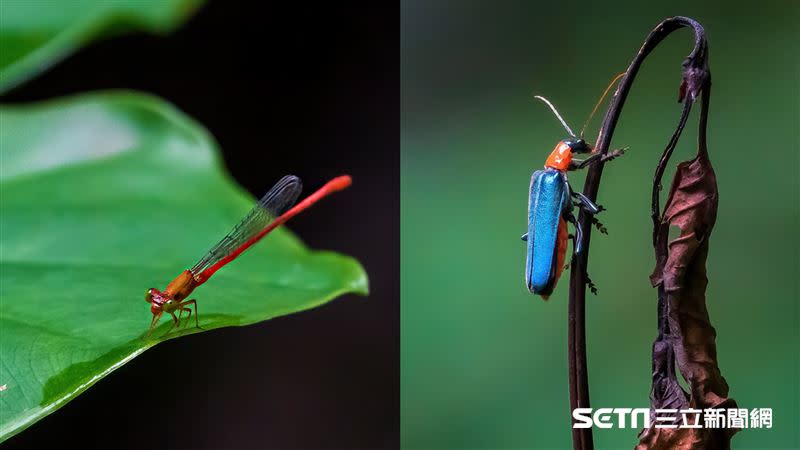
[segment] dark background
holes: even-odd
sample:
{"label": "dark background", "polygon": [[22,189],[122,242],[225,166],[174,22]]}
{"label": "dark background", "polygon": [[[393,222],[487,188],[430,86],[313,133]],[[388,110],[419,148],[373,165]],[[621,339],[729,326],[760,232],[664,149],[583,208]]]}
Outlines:
{"label": "dark background", "polygon": [[5,103],[28,102],[99,89],[134,89],[152,93],[168,100],[207,127],[220,144],[227,167],[237,181],[258,197],[286,172],[301,176],[308,193],[335,175],[350,173],[355,184],[336,201],[324,202],[289,225],[309,246],[345,252],[362,261],[370,278],[371,295],[365,299],[350,294],[317,309],[242,328],[230,328],[165,342],[139,356],[50,416],[7,442],[5,448],[95,447],[128,448],[397,448],[399,444],[399,18],[396,4],[381,7],[368,3],[347,8],[330,5],[265,5],[215,1],[206,5],[184,26],[168,36],[134,34],[95,43],[3,97]]}

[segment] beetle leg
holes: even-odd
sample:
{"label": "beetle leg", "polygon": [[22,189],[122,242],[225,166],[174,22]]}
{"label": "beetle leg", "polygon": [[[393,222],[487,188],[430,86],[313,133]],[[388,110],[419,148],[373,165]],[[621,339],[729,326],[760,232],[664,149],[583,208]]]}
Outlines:
{"label": "beetle leg", "polygon": [[583,210],[591,214],[596,214],[603,210],[603,207],[597,205],[582,193],[572,190],[572,186],[567,179],[567,174],[562,172],[562,178],[564,181],[564,190],[570,194],[566,197],[569,202],[567,208],[571,208],[573,204],[572,199],[573,197],[578,199],[578,205]]}
{"label": "beetle leg", "polygon": [[570,196],[578,199],[580,208],[589,214],[593,215],[605,210],[605,208],[595,203],[582,193],[574,191],[568,183],[567,184]]}
{"label": "beetle leg", "polygon": [[569,165],[568,170],[572,171],[582,169],[589,165],[599,161],[602,155],[598,153],[596,153],[583,160],[575,159],[572,160]]}
{"label": "beetle leg", "polygon": [[[575,233],[573,238],[573,242],[574,254],[577,255],[581,253],[583,245],[583,236],[582,229],[580,224],[572,213],[568,211],[565,214],[565,219],[573,224],[575,228]],[[587,272],[586,277],[586,282],[591,292],[595,295],[597,295],[598,291],[594,283],[589,277]],[[567,266],[564,267],[566,270]],[[594,223],[594,217],[593,220]]]}
{"label": "beetle leg", "polygon": [[631,147],[627,146],[622,148],[613,150],[609,152],[600,159],[604,162],[607,162],[625,154],[625,152]]}
{"label": "beetle leg", "polygon": [[605,208],[601,205],[596,204],[583,194],[579,192],[574,192],[570,187],[570,196],[577,198],[579,200],[578,205],[582,210],[590,214],[592,223],[601,233],[608,234],[606,228],[594,215],[605,210]]}
{"label": "beetle leg", "polygon": [[587,273],[586,278],[586,282],[592,294],[596,295],[598,294],[598,290],[596,286],[593,282],[589,277]]}
{"label": "beetle leg", "polygon": [[573,224],[575,231],[573,239],[573,248],[576,255],[581,253],[583,244],[583,234],[582,229],[580,224],[575,217],[570,211],[565,214],[566,220]]}
{"label": "beetle leg", "polygon": [[581,226],[579,222],[573,218],[575,227],[575,253],[580,254],[583,249],[583,232]]}
{"label": "beetle leg", "polygon": [[599,221],[596,217],[592,216],[591,219],[593,225],[597,228],[600,233],[604,234],[608,234],[607,228],[605,227],[603,223]]}
{"label": "beetle leg", "polygon": [[620,156],[622,156],[629,147],[623,147],[625,148],[618,149],[611,151],[604,155],[598,153],[594,154],[587,158],[583,160],[573,159],[569,166],[568,170],[572,171],[573,170],[583,169],[589,165],[599,162],[607,162],[612,160]]}
{"label": "beetle leg", "polygon": [[592,215],[597,214],[605,209],[604,207],[595,203],[582,193],[578,192],[571,192],[571,195],[579,200],[579,205],[581,209],[588,213]]}

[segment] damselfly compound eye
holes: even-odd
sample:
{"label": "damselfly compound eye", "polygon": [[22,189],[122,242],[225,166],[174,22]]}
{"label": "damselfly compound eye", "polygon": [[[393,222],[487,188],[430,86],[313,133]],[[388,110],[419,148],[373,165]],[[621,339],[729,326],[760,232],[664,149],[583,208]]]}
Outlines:
{"label": "damselfly compound eye", "polygon": [[156,288],[150,288],[147,292],[146,290],[145,299],[147,303],[152,303],[153,301],[153,293],[155,289]]}

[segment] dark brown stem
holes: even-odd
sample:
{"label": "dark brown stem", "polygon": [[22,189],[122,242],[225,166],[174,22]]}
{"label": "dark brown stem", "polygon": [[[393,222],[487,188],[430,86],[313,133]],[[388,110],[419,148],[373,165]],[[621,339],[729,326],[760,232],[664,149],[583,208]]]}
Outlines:
{"label": "dark brown stem", "polygon": [[[679,16],[667,19],[660,23],[649,35],[626,71],[611,100],[603,121],[596,143],[596,151],[604,155],[608,153],[612,137],[627,96],[642,63],[654,48],[669,34],[682,27],[694,28],[695,38],[694,48],[683,64],[683,78],[678,101],[685,100],[687,105],[691,105],[707,81],[707,45],[703,27],[693,19]],[[570,281],[568,315],[568,352],[569,374],[570,409],[590,408],[586,351],[585,322],[585,300],[587,279],[587,269],[591,232],[591,216],[580,211],[578,221],[584,232],[584,244],[582,253],[573,257]],[[596,199],[605,162],[600,161],[589,168],[582,193],[592,200]],[[576,429],[572,428],[573,449],[582,450],[593,449],[592,428]],[[665,163],[673,150],[665,151],[656,174],[658,186]],[[667,149],[673,148],[676,142],[671,142]]]}

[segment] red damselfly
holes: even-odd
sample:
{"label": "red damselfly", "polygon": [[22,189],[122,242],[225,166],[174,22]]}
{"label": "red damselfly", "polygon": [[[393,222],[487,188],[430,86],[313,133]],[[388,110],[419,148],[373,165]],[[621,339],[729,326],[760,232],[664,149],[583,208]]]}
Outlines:
{"label": "red damselfly", "polygon": [[145,300],[150,303],[153,316],[148,334],[153,330],[164,313],[168,313],[174,321],[171,328],[179,326],[184,312],[188,313],[187,321],[191,318],[193,306],[196,325],[199,329],[199,321],[197,315],[197,303],[195,299],[187,299],[193,290],[204,283],[217,271],[232,261],[274,229],[326,196],[349,186],[353,180],[347,175],[336,177],[293,207],[302,189],[302,184],[299,178],[292,175],[284,177],[267,192],[244,218],[221,240],[208,251],[193,267],[181,273],[162,291],[152,287],[145,293]]}

